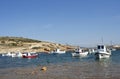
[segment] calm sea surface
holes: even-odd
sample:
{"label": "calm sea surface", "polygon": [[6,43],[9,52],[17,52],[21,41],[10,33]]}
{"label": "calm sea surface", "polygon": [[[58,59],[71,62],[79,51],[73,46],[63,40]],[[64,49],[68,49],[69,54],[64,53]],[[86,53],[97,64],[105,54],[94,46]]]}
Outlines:
{"label": "calm sea surface", "polygon": [[101,62],[105,64],[108,64],[113,66],[118,65],[120,65],[120,50],[116,50],[118,51],[114,51],[113,50],[112,55],[109,59],[97,60],[95,58],[93,54],[88,55],[87,57],[81,58],[76,58],[71,56],[71,53],[61,54],[50,54],[40,53],[38,57],[37,58],[29,59],[24,58],[20,58],[14,57],[16,58],[8,57],[2,57],[0,54],[0,68],[11,68],[18,67],[33,66],[44,65],[53,64],[57,64],[68,63],[75,62],[90,63],[92,62],[94,64]]}

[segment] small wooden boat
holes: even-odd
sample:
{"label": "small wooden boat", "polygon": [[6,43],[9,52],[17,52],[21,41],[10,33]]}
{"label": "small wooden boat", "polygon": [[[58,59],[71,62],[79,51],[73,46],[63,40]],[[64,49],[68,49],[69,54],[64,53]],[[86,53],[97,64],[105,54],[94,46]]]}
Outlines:
{"label": "small wooden boat", "polygon": [[21,56],[24,58],[35,58],[39,55],[37,54],[33,53],[35,54],[31,53],[26,53],[28,54]]}
{"label": "small wooden boat", "polygon": [[83,51],[83,50],[79,48],[75,50],[75,53],[72,53],[72,56],[75,57],[85,57],[89,54],[88,53],[87,51]]}
{"label": "small wooden boat", "polygon": [[51,52],[49,53],[58,54],[62,54],[66,53],[66,51],[62,51],[59,49],[55,49],[57,50]]}

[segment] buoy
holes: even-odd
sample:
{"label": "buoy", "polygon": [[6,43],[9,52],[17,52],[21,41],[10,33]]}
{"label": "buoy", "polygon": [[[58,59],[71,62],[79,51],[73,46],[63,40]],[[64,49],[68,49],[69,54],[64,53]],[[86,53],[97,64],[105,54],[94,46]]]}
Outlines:
{"label": "buoy", "polygon": [[45,66],[41,68],[42,71],[46,71],[47,70],[47,66],[46,68]]}

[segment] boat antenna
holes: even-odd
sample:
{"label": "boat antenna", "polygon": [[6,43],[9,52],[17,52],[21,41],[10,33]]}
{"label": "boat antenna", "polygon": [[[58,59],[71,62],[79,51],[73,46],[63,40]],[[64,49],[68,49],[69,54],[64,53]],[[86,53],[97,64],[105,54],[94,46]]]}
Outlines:
{"label": "boat antenna", "polygon": [[103,36],[101,39],[103,45]]}

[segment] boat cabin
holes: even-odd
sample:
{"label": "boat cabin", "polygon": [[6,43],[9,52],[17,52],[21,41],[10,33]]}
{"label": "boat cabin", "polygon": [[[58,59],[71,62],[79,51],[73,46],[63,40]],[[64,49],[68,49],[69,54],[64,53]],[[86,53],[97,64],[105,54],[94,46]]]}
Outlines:
{"label": "boat cabin", "polygon": [[79,48],[74,50],[76,51],[74,52],[78,53],[83,52],[83,50]]}
{"label": "boat cabin", "polygon": [[97,48],[98,51],[106,51],[106,46],[104,45],[98,45]]}

